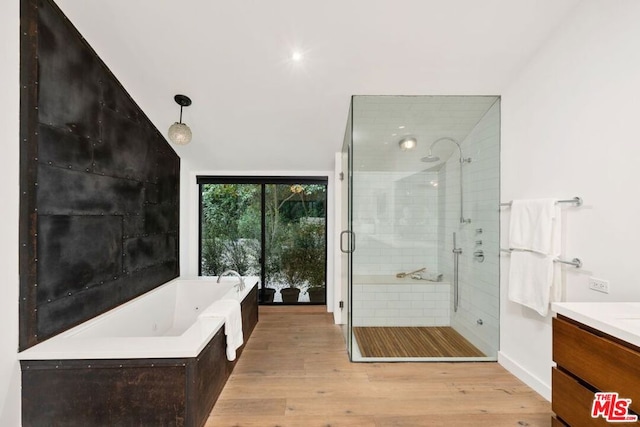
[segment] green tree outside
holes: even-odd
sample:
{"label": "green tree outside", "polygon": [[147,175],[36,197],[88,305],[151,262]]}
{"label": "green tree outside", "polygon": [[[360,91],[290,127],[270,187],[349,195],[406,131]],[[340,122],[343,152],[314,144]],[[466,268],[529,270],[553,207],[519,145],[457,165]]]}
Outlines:
{"label": "green tree outside", "polygon": [[[277,284],[301,288],[325,286],[325,259],[326,185],[314,184],[267,184],[265,188],[265,273],[264,282],[269,286]],[[227,269],[237,270],[241,275],[260,275],[261,184],[203,184],[201,188],[202,194],[202,255],[201,262],[203,275],[215,276]]]}

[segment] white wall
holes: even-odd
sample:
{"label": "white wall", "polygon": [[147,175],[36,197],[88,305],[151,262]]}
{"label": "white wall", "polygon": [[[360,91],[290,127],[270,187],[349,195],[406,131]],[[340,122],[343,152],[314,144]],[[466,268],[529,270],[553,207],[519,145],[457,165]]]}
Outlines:
{"label": "white wall", "polygon": [[[640,4],[637,0],[584,0],[503,93],[502,157],[502,199],[549,197],[567,198],[582,196],[586,205],[579,208],[563,207],[563,243],[565,258],[582,258],[584,268],[565,267],[566,301],[640,301],[640,281],[635,277],[640,236],[640,203],[638,187],[640,180],[640,140],[638,129],[640,117]],[[506,300],[508,257],[502,257],[501,362],[546,397],[550,396],[551,337],[550,316],[543,318],[529,310]],[[597,293],[588,289],[589,275],[610,280],[610,294]],[[506,243],[507,208],[502,215],[502,241]]]}
{"label": "white wall", "polygon": [[3,148],[0,187],[0,199],[3,205],[0,226],[0,273],[1,292],[0,303],[0,377],[0,426],[20,426],[20,371],[16,356],[18,347],[18,298],[19,292],[18,277],[18,246],[19,196],[19,1],[12,1],[4,3],[0,17],[0,55],[3,59],[0,69],[0,91],[2,95],[0,105],[0,140]]}

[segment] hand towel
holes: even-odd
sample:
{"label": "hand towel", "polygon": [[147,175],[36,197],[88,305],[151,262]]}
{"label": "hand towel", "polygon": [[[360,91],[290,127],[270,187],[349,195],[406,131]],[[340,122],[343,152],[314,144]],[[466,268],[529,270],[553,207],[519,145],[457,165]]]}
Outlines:
{"label": "hand towel", "polygon": [[236,351],[243,343],[242,319],[240,301],[231,299],[221,299],[211,304],[200,316],[217,317],[224,317],[225,321],[225,332],[227,344],[226,351],[227,358],[230,362],[236,359]]}
{"label": "hand towel", "polygon": [[556,216],[556,199],[533,199],[531,200],[513,200],[511,207],[511,215],[509,237],[509,248],[514,249],[528,250],[544,254],[550,254],[552,247],[552,230]]}
{"label": "hand towel", "polygon": [[537,200],[515,201],[511,205],[517,209],[512,213],[510,227],[510,243],[511,255],[508,296],[510,300],[533,309],[543,316],[547,315],[550,301],[560,301],[562,293],[562,286],[559,268],[553,261],[561,254],[561,212],[554,199],[541,199]]}
{"label": "hand towel", "polygon": [[554,266],[553,257],[529,251],[515,250],[511,252],[508,293],[509,300],[521,304],[534,310],[542,316],[547,316],[549,304],[554,273]]}

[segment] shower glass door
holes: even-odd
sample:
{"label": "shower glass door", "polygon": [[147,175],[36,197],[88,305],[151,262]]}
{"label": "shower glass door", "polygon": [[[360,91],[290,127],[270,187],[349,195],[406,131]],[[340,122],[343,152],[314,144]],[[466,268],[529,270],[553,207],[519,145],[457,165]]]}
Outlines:
{"label": "shower glass door", "polygon": [[351,321],[352,306],[351,301],[351,278],[352,254],[354,249],[355,239],[352,229],[351,215],[353,210],[351,205],[352,171],[352,157],[351,153],[352,147],[352,137],[351,114],[352,110],[350,109],[341,155],[340,179],[341,185],[341,200],[340,241],[341,261],[340,259],[341,271],[341,285],[340,289],[341,296],[340,300],[341,320],[343,332],[350,359],[352,355],[352,344]]}
{"label": "shower glass door", "polygon": [[352,101],[349,161],[350,167],[349,203],[350,229],[358,238],[348,266],[351,306],[349,336],[351,358],[355,361],[395,360],[442,361],[473,361],[496,360],[499,334],[499,265],[498,261],[499,149],[500,98],[493,96],[353,96]]}

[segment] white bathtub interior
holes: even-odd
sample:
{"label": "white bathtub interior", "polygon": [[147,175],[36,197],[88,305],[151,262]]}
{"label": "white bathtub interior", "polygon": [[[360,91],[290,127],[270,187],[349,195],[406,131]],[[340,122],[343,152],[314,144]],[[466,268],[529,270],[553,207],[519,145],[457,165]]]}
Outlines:
{"label": "white bathtub interior", "polygon": [[234,277],[223,277],[217,284],[217,277],[195,278],[175,279],[124,304],[20,353],[18,359],[25,360],[71,359],[92,359],[178,357],[195,357],[224,324],[224,318],[210,315],[199,316],[208,306],[218,299],[229,298],[242,301],[258,281],[256,277],[246,277],[244,291],[237,288],[238,279]]}

